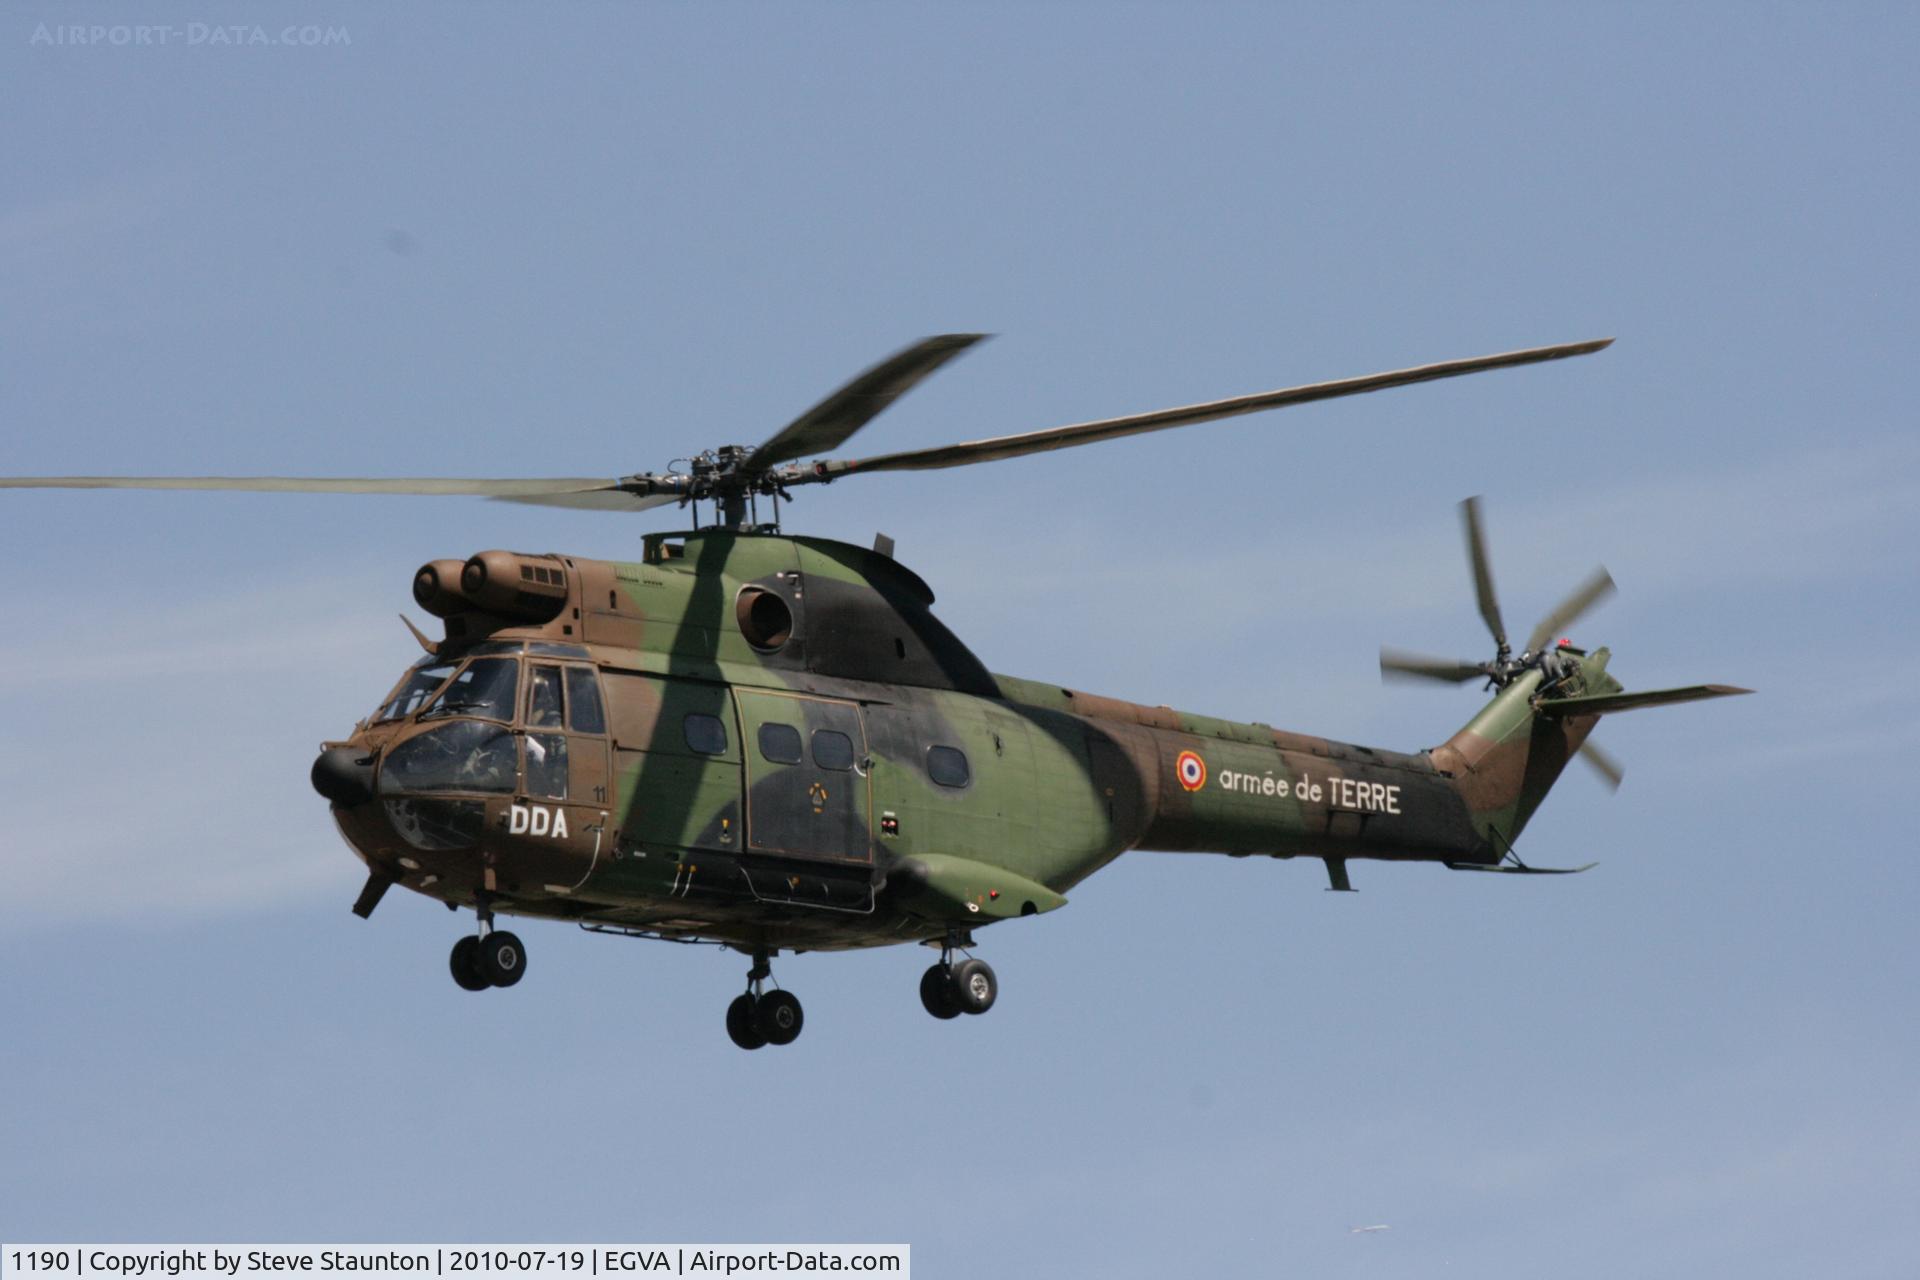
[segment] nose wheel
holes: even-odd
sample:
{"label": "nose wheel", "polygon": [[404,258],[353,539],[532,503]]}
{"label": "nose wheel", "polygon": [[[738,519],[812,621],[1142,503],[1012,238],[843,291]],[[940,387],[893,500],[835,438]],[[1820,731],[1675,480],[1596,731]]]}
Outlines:
{"label": "nose wheel", "polygon": [[726,1026],[729,1037],[740,1049],[753,1050],[769,1045],[786,1045],[798,1038],[804,1023],[804,1014],[800,1001],[792,993],[779,989],[766,990],[764,985],[771,977],[768,952],[757,951],[754,966],[749,972],[747,990],[731,1002],[726,1012]]}
{"label": "nose wheel", "polygon": [[998,986],[996,976],[988,963],[968,956],[955,962],[954,951],[969,941],[962,937],[950,935],[942,947],[942,959],[923,973],[919,988],[922,1004],[929,1014],[944,1021],[963,1014],[982,1014],[991,1008],[997,998]]}
{"label": "nose wheel", "polygon": [[516,935],[508,931],[492,929],[493,912],[483,898],[477,910],[479,924],[478,933],[459,939],[453,947],[448,961],[453,980],[465,991],[479,991],[494,987],[511,987],[519,981],[525,973],[526,955],[524,945]]}

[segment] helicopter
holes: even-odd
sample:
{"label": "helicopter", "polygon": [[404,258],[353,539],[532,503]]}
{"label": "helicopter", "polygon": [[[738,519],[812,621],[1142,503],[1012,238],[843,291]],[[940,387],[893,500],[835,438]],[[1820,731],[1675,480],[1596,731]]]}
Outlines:
{"label": "helicopter", "polygon": [[366,919],[395,884],[475,915],[448,958],[453,982],[472,993],[521,982],[528,951],[500,916],[568,921],[591,933],[728,947],[752,958],[744,990],[725,1009],[726,1032],[744,1050],[793,1043],[805,1024],[801,1001],[771,979],[777,955],[916,943],[939,952],[918,983],[924,1010],[943,1021],[991,1010],[1000,988],[973,935],[989,924],[1057,911],[1075,885],[1131,849],[1322,860],[1331,890],[1351,891],[1351,861],[1436,862],[1452,870],[1523,875],[1578,873],[1522,862],[1514,843],[1568,762],[1579,754],[1617,786],[1621,768],[1587,739],[1602,715],[1751,691],[1718,683],[1628,692],[1608,671],[1610,650],[1578,648],[1561,634],[1615,588],[1600,568],[1545,614],[1514,653],[1496,595],[1479,499],[1461,504],[1477,607],[1496,647],[1490,660],[1451,660],[1382,648],[1382,676],[1482,684],[1492,698],[1438,747],[1403,753],[1132,702],[992,672],[933,612],[934,592],[881,535],[871,547],[782,532],[781,508],[799,488],[879,473],[967,466],[1420,382],[1594,354],[1612,339],[1524,349],[949,445],[851,459],[827,457],[904,394],[985,335],[950,333],[914,343],[853,379],[758,446],[722,445],[667,470],[607,478],[17,477],[0,486],[468,496],[589,510],[691,509],[689,529],[645,534],[637,562],[496,550],[426,562],[412,578],[413,601],[442,625],[437,639],[406,623],[423,654],[348,735],[323,743],[309,776],[368,877],[351,911]]}

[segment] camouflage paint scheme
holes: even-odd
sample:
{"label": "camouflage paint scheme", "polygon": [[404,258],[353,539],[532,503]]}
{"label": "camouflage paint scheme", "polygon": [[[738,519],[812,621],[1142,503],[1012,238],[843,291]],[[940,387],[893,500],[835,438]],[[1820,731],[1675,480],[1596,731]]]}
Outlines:
{"label": "camouflage paint scheme", "polygon": [[[1557,702],[1620,691],[1605,671],[1608,653],[1567,651],[1567,675],[1543,696],[1541,671],[1522,674],[1439,748],[1409,755],[1112,699],[992,673],[931,613],[932,593],[917,575],[881,552],[816,538],[713,530],[649,536],[640,563],[494,552],[423,567],[415,598],[446,621],[446,640],[423,643],[445,660],[520,654],[519,711],[511,731],[523,767],[506,789],[397,792],[386,763],[400,745],[460,719],[368,718],[345,743],[375,796],[332,806],[342,833],[374,875],[452,904],[473,905],[484,892],[498,911],[675,938],[724,941],[749,951],[838,949],[937,939],[989,922],[1056,909],[1073,886],[1128,849],[1325,858],[1336,886],[1345,887],[1347,859],[1420,860],[1473,868],[1497,865],[1597,718]],[[565,731],[566,796],[539,795],[532,761],[554,759],[559,735],[527,726],[533,667],[560,667],[579,724]],[[818,747],[845,733],[852,762],[775,764],[760,747],[761,726],[788,723]],[[725,727],[724,750],[694,750],[686,717],[711,715]],[[942,785],[928,772],[937,747],[965,754],[964,784]],[[605,711],[596,733],[581,672],[592,671]],[[489,569],[483,591],[451,586],[478,561]],[[765,634],[764,619],[786,620],[785,636]]]}

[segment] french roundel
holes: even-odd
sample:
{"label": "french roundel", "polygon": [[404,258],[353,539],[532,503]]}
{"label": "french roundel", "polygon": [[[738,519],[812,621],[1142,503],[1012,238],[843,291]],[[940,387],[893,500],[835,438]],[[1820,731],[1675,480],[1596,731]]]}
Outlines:
{"label": "french roundel", "polygon": [[1207,778],[1207,767],[1200,755],[1192,751],[1182,751],[1176,759],[1176,775],[1182,787],[1189,791],[1196,791],[1203,787]]}

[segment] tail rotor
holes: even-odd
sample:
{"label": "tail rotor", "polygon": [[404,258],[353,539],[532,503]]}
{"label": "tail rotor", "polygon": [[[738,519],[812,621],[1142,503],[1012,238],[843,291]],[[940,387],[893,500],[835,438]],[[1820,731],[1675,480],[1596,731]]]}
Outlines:
{"label": "tail rotor", "polygon": [[[1569,672],[1569,656],[1577,658],[1583,652],[1551,641],[1617,590],[1606,568],[1597,568],[1533,627],[1520,654],[1511,651],[1495,587],[1479,497],[1474,495],[1460,504],[1468,556],[1479,612],[1497,648],[1491,660],[1449,659],[1383,646],[1380,652],[1380,668],[1383,680],[1423,680],[1457,684],[1483,679],[1489,689],[1504,688],[1528,670],[1540,670],[1546,685],[1558,685]],[[1581,745],[1579,754],[1616,790],[1625,773],[1613,758],[1589,741]]]}

